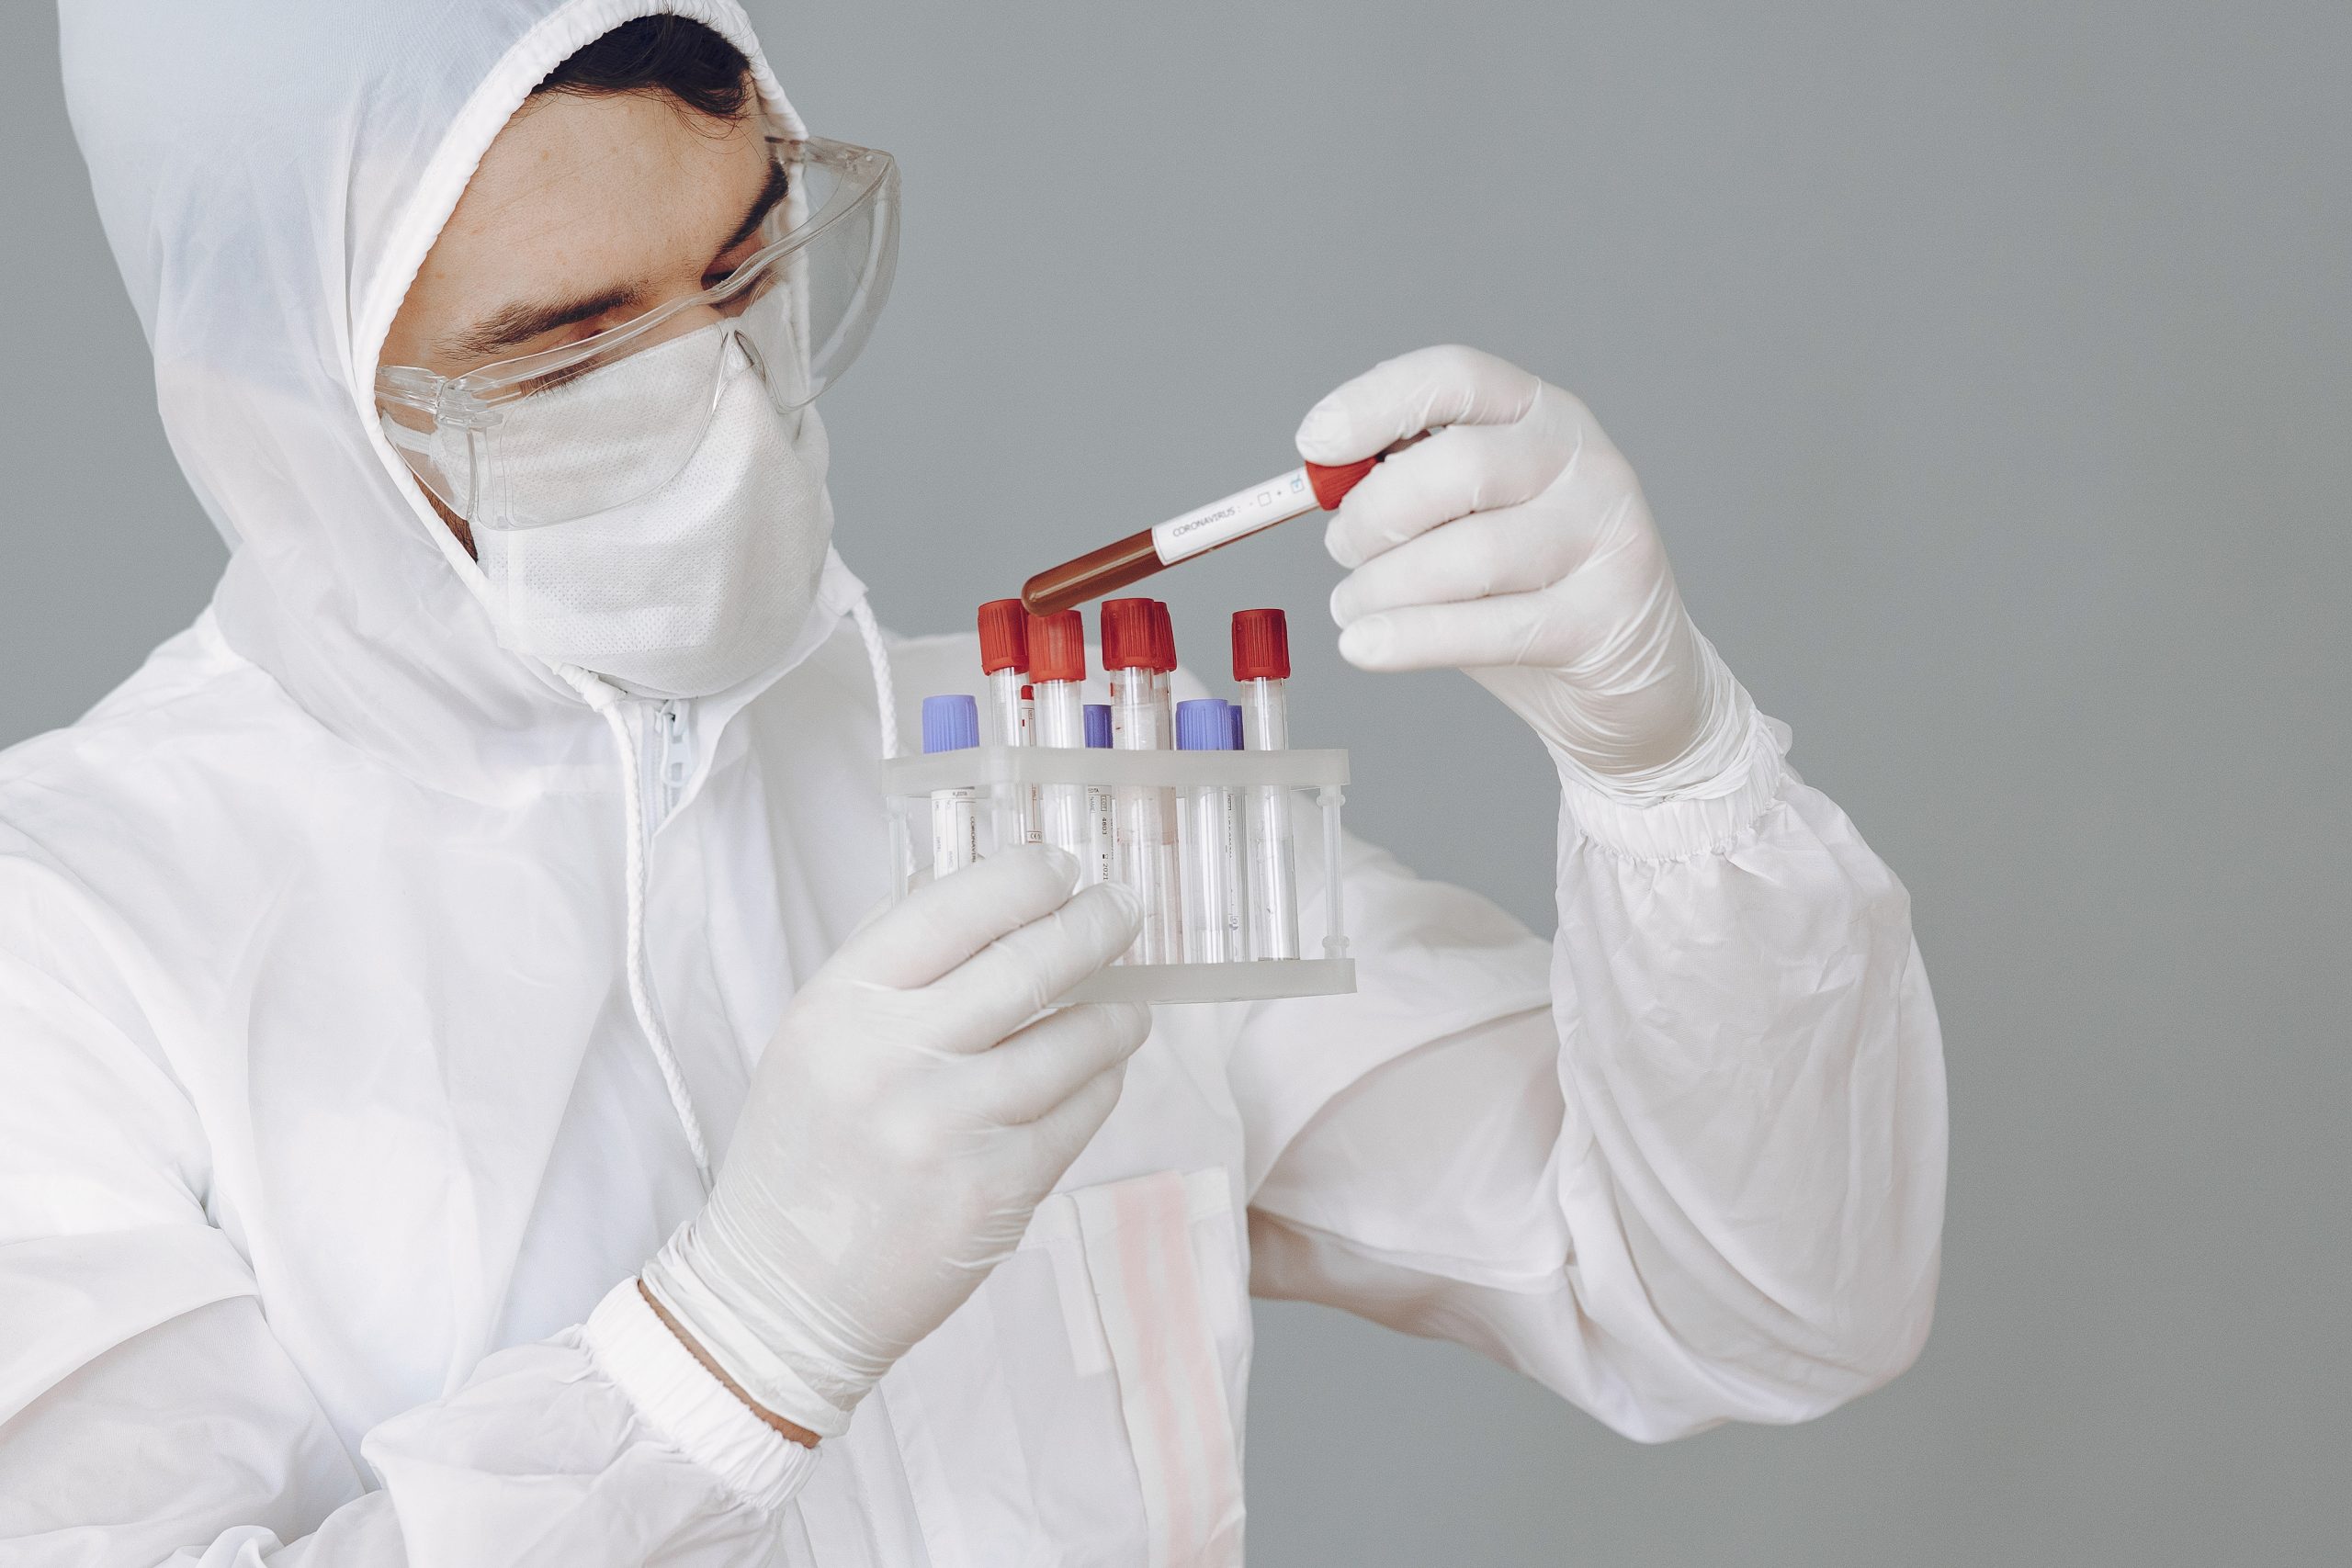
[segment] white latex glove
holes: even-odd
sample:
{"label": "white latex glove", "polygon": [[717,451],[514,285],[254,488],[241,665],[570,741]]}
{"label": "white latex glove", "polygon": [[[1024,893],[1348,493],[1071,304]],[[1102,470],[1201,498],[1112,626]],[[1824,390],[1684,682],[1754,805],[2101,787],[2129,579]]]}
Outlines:
{"label": "white latex glove", "polygon": [[1382,462],[1348,494],[1328,527],[1327,549],[1341,566],[1354,569],[1331,595],[1342,657],[1367,671],[1461,667],[1523,717],[1545,741],[1564,773],[1626,801],[1644,802],[1730,788],[1748,742],[1752,714],[1747,696],[1688,617],[1634,474],[1578,399],[1489,354],[1444,345],[1390,359],[1332,392],[1309,412],[1295,437],[1302,457],[1327,466],[1358,461],[1425,429],[1436,434]]}
{"label": "white latex glove", "polygon": [[1070,894],[1079,868],[1067,853],[1038,847],[998,855],[917,891],[853,937],[794,998],[762,1058],[726,1162],[702,1214],[674,1235],[641,1276],[651,1295],[759,1405],[822,1437],[844,1431],[852,1407],[897,1359],[954,1311],[1020,1240],[1035,1209],[1113,1111],[1127,1058],[1149,1032],[1150,1010],[1137,1004],[1073,1006],[1036,1017],[1051,1000],[1133,945],[1141,923],[1134,895],[1114,884]]}

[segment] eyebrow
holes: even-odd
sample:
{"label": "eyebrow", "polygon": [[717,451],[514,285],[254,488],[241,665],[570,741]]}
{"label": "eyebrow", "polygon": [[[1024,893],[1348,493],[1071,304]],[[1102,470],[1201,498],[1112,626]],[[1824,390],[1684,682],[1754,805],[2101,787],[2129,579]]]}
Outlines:
{"label": "eyebrow", "polygon": [[488,355],[530,340],[544,333],[625,308],[640,299],[640,290],[628,287],[551,305],[512,304],[473,324],[448,341],[448,352],[457,356]]}
{"label": "eyebrow", "polygon": [[[642,290],[629,286],[549,305],[516,304],[503,308],[450,338],[447,350],[454,355],[470,357],[492,355],[553,331],[627,308],[642,300]],[[767,179],[734,231],[714,253],[723,254],[753,234],[789,191],[790,176],[783,162],[771,160]]]}
{"label": "eyebrow", "polygon": [[761,225],[789,191],[790,175],[782,161],[771,158],[767,179],[737,228],[718,248],[717,254],[723,254],[748,239]]}

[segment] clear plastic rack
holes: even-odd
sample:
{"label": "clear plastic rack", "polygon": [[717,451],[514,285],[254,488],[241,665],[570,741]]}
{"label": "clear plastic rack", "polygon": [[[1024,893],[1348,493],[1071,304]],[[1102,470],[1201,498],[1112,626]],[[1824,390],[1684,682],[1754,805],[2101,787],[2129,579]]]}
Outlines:
{"label": "clear plastic rack", "polygon": [[933,800],[941,791],[973,790],[978,805],[978,848],[982,858],[1023,832],[1025,803],[1051,786],[1076,786],[1111,792],[1148,790],[1183,792],[1219,787],[1253,794],[1273,788],[1288,792],[1290,829],[1301,851],[1318,845],[1310,866],[1301,855],[1300,898],[1319,891],[1322,914],[1321,955],[1208,963],[1117,963],[1091,976],[1060,999],[1067,1002],[1127,1000],[1165,1003],[1236,1001],[1347,993],[1356,989],[1353,958],[1349,957],[1340,876],[1341,812],[1349,778],[1348,752],[1340,749],[1234,750],[1123,750],[987,746],[896,758],[882,764],[889,804],[893,896],[901,897],[930,876]]}

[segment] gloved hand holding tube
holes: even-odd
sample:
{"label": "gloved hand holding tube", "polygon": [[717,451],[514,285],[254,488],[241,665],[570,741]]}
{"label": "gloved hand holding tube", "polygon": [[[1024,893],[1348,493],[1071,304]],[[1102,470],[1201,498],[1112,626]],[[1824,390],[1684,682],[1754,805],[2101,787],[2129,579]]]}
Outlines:
{"label": "gloved hand holding tube", "polygon": [[1308,461],[1333,466],[1363,460],[1424,429],[1435,434],[1378,464],[1348,492],[1327,528],[1327,549],[1350,572],[1330,597],[1343,658],[1369,671],[1461,667],[1532,725],[1566,776],[1634,804],[1710,791],[1747,756],[1754,716],[1748,697],[1686,614],[1634,473],[1577,397],[1496,357],[1464,347],[1425,348],[1384,363],[1328,395],[1297,431],[1297,449]]}
{"label": "gloved hand holding tube", "polygon": [[1079,867],[1066,852],[1032,847],[1012,851],[919,889],[852,938],[795,996],[762,1058],[731,1147],[706,1208],[646,1266],[641,1282],[673,1324],[762,1410],[822,1438],[844,1431],[854,1405],[899,1357],[944,1320],[1016,1246],[1035,1209],[1112,1112],[1128,1058],[1150,1030],[1150,1010],[1138,1004],[1070,1006],[1046,1012],[1050,1001],[1133,944],[1141,925],[1135,897],[1114,883],[1071,893]]}

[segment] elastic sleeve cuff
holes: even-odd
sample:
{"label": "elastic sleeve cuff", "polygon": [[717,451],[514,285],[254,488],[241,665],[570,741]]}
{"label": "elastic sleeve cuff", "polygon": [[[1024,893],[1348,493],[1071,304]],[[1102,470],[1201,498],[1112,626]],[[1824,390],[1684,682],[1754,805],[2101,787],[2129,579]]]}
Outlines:
{"label": "elastic sleeve cuff", "polygon": [[[770,1314],[758,1329],[706,1282],[719,1272],[707,1254],[707,1215],[681,1225],[666,1245],[644,1264],[639,1280],[650,1298],[690,1336],[714,1364],[763,1408],[824,1438],[846,1432],[853,1405],[869,1384],[847,1375],[834,1380],[832,1399],[821,1394],[776,1346],[788,1343],[810,1349],[795,1325]],[[801,1365],[823,1364],[822,1355],[808,1354]],[[706,1267],[696,1268],[697,1254]]]}
{"label": "elastic sleeve cuff", "polygon": [[1724,848],[1746,832],[1781,793],[1791,776],[1783,758],[1791,739],[1787,727],[1758,714],[1752,716],[1748,742],[1741,757],[1714,780],[1675,797],[1646,804],[1628,803],[1572,776],[1563,776],[1565,824],[1600,847],[1637,861],[1669,861],[1685,859]]}
{"label": "elastic sleeve cuff", "polygon": [[772,1512],[780,1508],[800,1489],[817,1465],[820,1451],[782,1437],[707,1371],[646,1304],[633,1278],[612,1289],[589,1316],[582,1337],[596,1367],[623,1391],[649,1424],[692,1459],[718,1475],[730,1490],[753,1506]]}

